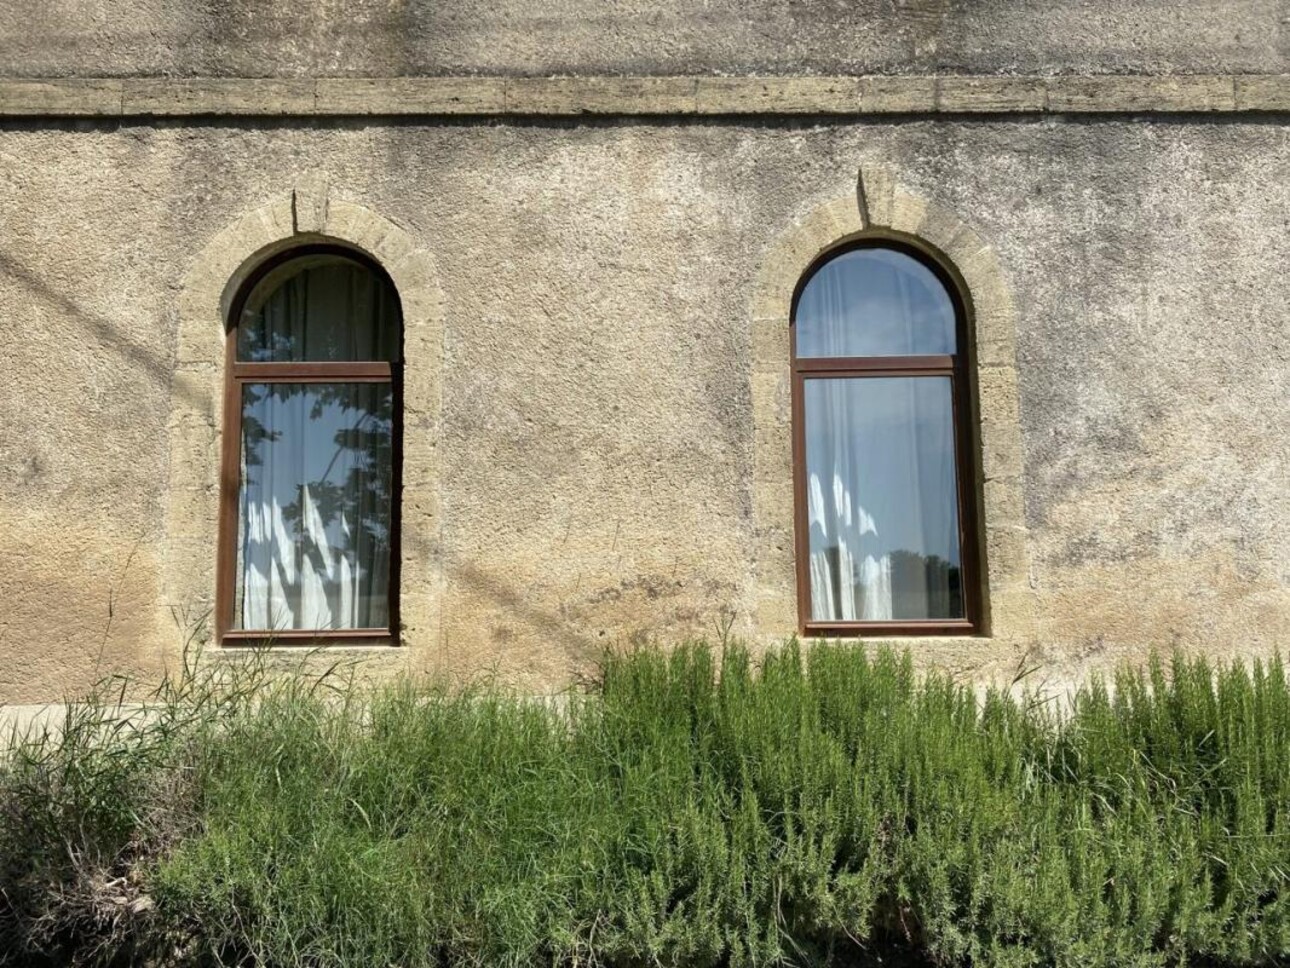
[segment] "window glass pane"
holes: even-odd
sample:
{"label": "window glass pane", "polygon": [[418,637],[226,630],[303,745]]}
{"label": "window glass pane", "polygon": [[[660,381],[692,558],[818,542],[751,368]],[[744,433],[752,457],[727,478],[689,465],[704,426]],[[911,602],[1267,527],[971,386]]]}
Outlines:
{"label": "window glass pane", "polygon": [[399,318],[398,300],[389,283],[356,260],[330,253],[298,257],[270,271],[254,288],[245,302],[238,326],[237,360],[255,362],[396,361],[398,350]]}
{"label": "window glass pane", "polygon": [[796,353],[798,357],[851,357],[955,354],[956,350],[955,309],[945,287],[928,267],[909,255],[891,249],[865,248],[841,253],[815,272],[801,293],[795,311]]}
{"label": "window glass pane", "polygon": [[879,621],[961,618],[965,615],[962,589],[951,385],[949,377],[813,378],[805,380],[806,499],[809,528],[809,576],[812,620],[821,621]]}
{"label": "window glass pane", "polygon": [[393,392],[389,383],[275,384],[244,384],[242,401],[241,486],[234,619],[235,628],[262,630],[378,628],[387,627],[391,549]]}

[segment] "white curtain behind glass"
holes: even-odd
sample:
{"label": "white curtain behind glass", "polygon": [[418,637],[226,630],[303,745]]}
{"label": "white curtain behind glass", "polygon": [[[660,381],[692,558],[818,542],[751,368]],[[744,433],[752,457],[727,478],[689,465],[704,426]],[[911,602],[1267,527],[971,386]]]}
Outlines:
{"label": "white curtain behind glass", "polygon": [[328,254],[297,258],[266,275],[247,300],[239,327],[238,359],[250,362],[347,361],[390,361],[396,359],[399,330],[398,298],[387,283],[364,266],[343,256]]}
{"label": "white curtain behind glass", "polygon": [[335,629],[384,627],[388,622],[390,486],[390,387],[386,384],[251,384],[244,388],[241,529],[238,594],[240,627],[250,629]]}
{"label": "white curtain behind glass", "polygon": [[[864,377],[806,379],[805,405],[811,613],[816,621],[876,621],[946,617],[959,608],[951,599],[949,570],[958,568],[959,552],[951,391],[949,378]],[[814,276],[799,299],[796,317],[798,356],[916,355],[954,352],[954,310],[940,285],[927,269],[903,254],[885,250],[857,250],[839,257]]]}

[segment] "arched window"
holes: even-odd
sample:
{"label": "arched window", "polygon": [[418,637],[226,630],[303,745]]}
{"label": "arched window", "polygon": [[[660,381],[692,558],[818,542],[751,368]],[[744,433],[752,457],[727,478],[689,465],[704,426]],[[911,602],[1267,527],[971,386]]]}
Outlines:
{"label": "arched window", "polygon": [[827,254],[807,272],[795,296],[792,319],[793,425],[799,620],[803,633],[828,635],[969,634],[981,628],[975,532],[965,314],[957,289],[942,268],[918,250],[897,242],[866,240]]}
{"label": "arched window", "polygon": [[402,331],[399,298],[387,275],[365,255],[337,246],[298,247],[258,268],[234,300],[227,347],[217,631],[221,640],[383,639],[397,630],[397,569]]}

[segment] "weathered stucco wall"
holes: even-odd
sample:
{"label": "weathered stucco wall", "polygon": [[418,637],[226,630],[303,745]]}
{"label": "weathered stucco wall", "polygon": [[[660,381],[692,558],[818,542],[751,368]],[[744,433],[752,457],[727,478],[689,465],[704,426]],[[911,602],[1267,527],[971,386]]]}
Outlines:
{"label": "weathered stucco wall", "polygon": [[443,296],[442,410],[437,443],[439,543],[422,554],[444,577],[438,634],[380,654],[391,664],[458,672],[494,671],[528,689],[555,687],[609,642],[710,631],[729,613],[742,633],[774,636],[790,629],[757,627],[757,533],[752,488],[756,427],[751,386],[753,288],[766,256],[807,212],[850,191],[860,164],[892,171],[910,191],[956,214],[993,247],[1014,302],[1033,639],[919,645],[920,659],[1004,675],[1027,648],[1056,680],[1155,646],[1181,645],[1218,654],[1257,654],[1290,642],[1290,323],[1290,141],[1273,120],[1024,119],[849,123],[775,122],[429,124],[357,121],[122,124],[9,122],[0,133],[0,365],[0,701],[52,700],[110,669],[153,671],[176,655],[181,636],[169,617],[202,602],[165,600],[168,432],[182,284],[206,245],[244,213],[289,194],[303,172],[326,172],[334,193],[392,221],[432,255]]}
{"label": "weathered stucco wall", "polygon": [[705,0],[633,0],[609,4],[599,0],[437,2],[433,0],[325,0],[306,4],[261,0],[12,0],[0,7],[0,76],[137,75],[323,76],[432,74],[919,73],[942,71],[1048,73],[1082,72],[1277,73],[1285,71],[1290,43],[1283,0],[929,0]]}

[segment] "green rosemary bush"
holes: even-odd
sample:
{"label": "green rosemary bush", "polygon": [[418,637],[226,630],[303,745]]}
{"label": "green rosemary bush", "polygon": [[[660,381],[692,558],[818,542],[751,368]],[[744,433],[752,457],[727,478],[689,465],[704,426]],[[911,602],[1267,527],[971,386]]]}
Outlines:
{"label": "green rosemary bush", "polygon": [[[853,646],[791,644],[757,664],[737,646],[717,652],[700,645],[607,658],[598,687],[553,705],[485,690],[461,693],[410,683],[365,689],[338,675],[186,680],[127,727],[108,704],[84,714],[94,728],[29,740],[0,770],[0,948],[15,964],[52,951],[65,960],[312,966],[530,965],[683,966],[918,964],[1012,966],[1276,965],[1290,959],[1290,689],[1282,663],[1218,668],[1178,657],[1079,691],[1060,717],[1045,703],[915,675],[907,657]],[[49,901],[78,893],[96,896],[94,904]]]}

